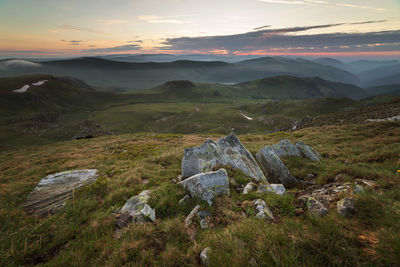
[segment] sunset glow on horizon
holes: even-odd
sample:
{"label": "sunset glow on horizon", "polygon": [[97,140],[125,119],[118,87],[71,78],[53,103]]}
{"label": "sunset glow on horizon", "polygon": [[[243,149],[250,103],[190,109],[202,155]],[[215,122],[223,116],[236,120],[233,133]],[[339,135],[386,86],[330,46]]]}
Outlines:
{"label": "sunset glow on horizon", "polygon": [[346,0],[237,0],[233,1],[225,0],[218,1],[204,0],[151,0],[147,1],[125,0],[108,1],[104,0],[69,1],[65,0],[54,1],[50,0],[0,0],[0,58],[33,58],[90,56],[114,54],[154,54],[158,53],[181,54],[259,55],[357,57],[400,58],[400,3],[396,0]]}

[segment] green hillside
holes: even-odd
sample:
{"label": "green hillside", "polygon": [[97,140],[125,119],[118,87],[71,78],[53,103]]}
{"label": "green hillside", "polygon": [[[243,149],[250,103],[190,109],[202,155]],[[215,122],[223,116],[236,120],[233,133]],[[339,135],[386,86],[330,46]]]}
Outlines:
{"label": "green hillside", "polygon": [[363,89],[353,85],[331,82],[318,78],[302,78],[287,76],[276,76],[274,77],[266,78],[254,81],[242,83],[237,86],[246,89],[247,93],[255,98],[286,99],[307,99],[312,98],[335,97],[346,97],[354,99],[366,98],[368,95]]}

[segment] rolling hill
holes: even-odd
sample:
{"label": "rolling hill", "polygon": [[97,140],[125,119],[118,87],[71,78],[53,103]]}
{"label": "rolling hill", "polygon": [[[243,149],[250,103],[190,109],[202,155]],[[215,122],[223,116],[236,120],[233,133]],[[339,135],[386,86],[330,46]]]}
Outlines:
{"label": "rolling hill", "polygon": [[359,82],[358,77],[350,73],[333,67],[321,65],[314,62],[299,59],[295,60],[283,58],[271,58],[267,57],[243,61],[238,63],[228,63],[220,61],[191,61],[185,60],[163,63],[156,63],[152,62],[142,63],[122,62],[96,58],[84,58],[38,62],[33,62],[34,66],[27,64],[11,65],[6,61],[0,62],[0,77],[33,74],[46,74],[62,76],[71,76],[80,79],[93,86],[110,87],[116,87],[122,89],[147,89],[172,80],[190,80],[194,82],[219,83],[237,83],[279,75],[288,75],[300,77],[318,77],[331,81],[355,84]]}
{"label": "rolling hill", "polygon": [[239,84],[238,86],[246,90],[244,91],[255,98],[282,99],[306,99],[330,97],[340,98],[345,97],[353,99],[359,99],[367,97],[369,95],[363,89],[354,85],[331,82],[318,78],[302,78],[287,76],[274,76],[276,77],[265,78],[263,79]]}

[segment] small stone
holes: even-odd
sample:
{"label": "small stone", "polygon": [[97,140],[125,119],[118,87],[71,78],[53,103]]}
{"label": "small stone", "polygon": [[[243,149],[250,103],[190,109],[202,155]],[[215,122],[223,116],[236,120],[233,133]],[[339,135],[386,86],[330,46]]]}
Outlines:
{"label": "small stone", "polygon": [[200,221],[200,226],[202,229],[206,229],[209,228],[209,224],[207,220],[205,219],[200,219],[199,223]]}
{"label": "small stone", "polygon": [[337,209],[340,214],[345,217],[355,214],[354,201],[352,198],[344,198],[337,202]]}
{"label": "small stone", "polygon": [[314,198],[313,197],[309,197],[307,201],[307,206],[308,210],[310,213],[319,217],[321,217],[327,214],[328,212],[327,208],[320,202]]}
{"label": "small stone", "polygon": [[176,184],[178,182],[176,181],[178,180],[174,179],[173,178],[172,183]]}
{"label": "small stone", "polygon": [[310,179],[314,179],[315,177],[315,175],[311,173],[307,175],[307,178]]}
{"label": "small stone", "polygon": [[189,202],[190,200],[191,199],[189,194],[185,195],[182,199],[179,200],[179,205],[182,206],[183,206]]}
{"label": "small stone", "polygon": [[334,179],[335,182],[343,182],[344,178],[344,174],[340,173],[341,174],[336,175]]}
{"label": "small stone", "polygon": [[200,256],[199,256],[201,264],[207,266],[210,264],[208,254],[209,253],[211,249],[210,247],[206,247],[200,254]]}
{"label": "small stone", "polygon": [[344,164],[349,165],[351,165],[353,163],[347,160],[346,161],[345,159]]}
{"label": "small stone", "polygon": [[198,211],[197,214],[198,218],[203,219],[211,216],[211,215],[210,211],[206,210],[200,210],[202,211]]}
{"label": "small stone", "polygon": [[377,187],[377,185],[375,181],[363,179],[358,179],[355,181],[359,184],[362,184],[369,187]]}
{"label": "small stone", "polygon": [[353,193],[356,194],[360,194],[365,193],[365,191],[363,187],[359,185],[356,185],[353,190]]}
{"label": "small stone", "polygon": [[255,183],[251,182],[247,184],[246,185],[243,190],[242,194],[248,194],[250,192],[254,191],[257,185]]}
{"label": "small stone", "polygon": [[186,218],[184,222],[185,229],[186,228],[187,228],[191,225],[194,218],[197,214],[197,213],[200,208],[200,207],[198,204],[189,214]]}
{"label": "small stone", "polygon": [[230,184],[233,186],[237,186],[238,185],[237,181],[233,178],[230,178]]}

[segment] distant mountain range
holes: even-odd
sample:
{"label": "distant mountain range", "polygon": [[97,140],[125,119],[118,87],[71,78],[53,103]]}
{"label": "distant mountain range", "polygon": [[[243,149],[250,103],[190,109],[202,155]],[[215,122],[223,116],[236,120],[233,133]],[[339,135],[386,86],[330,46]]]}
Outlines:
{"label": "distant mountain range", "polygon": [[[39,61],[9,59],[0,61],[0,77],[37,74],[46,74],[60,76],[70,76],[80,79],[93,86],[106,88],[105,90],[130,90],[147,89],[172,80],[188,80],[199,83],[211,83],[234,84],[276,76],[288,76],[318,78],[332,82],[352,84],[357,86],[370,87],[400,83],[400,62],[395,60],[387,61],[371,61],[363,60],[347,63],[331,58],[321,58],[313,60],[308,60],[300,58],[294,59],[279,57],[261,57],[243,60],[243,57],[232,57],[216,55],[180,55],[150,54],[148,55],[122,55],[98,57],[87,57],[71,59]],[[242,60],[237,62],[226,62],[226,61]]]}

